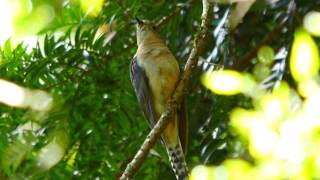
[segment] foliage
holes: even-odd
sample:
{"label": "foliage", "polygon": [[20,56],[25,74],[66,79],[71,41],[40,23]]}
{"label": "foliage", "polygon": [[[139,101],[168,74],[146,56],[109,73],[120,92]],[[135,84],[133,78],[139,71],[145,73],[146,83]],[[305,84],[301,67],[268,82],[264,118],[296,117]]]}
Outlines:
{"label": "foliage", "polygon": [[[253,158],[251,162],[238,159],[230,159],[225,161],[218,167],[211,167],[199,166],[193,169],[191,179],[212,179],[225,176],[230,179],[318,179],[320,176],[319,172],[320,168],[319,159],[320,155],[318,150],[320,143],[319,136],[320,124],[318,112],[320,90],[319,77],[319,49],[309,33],[317,34],[313,31],[309,32],[299,26],[295,32],[290,55],[290,72],[296,83],[296,89],[291,88],[287,83],[283,81],[276,85],[270,93],[264,91],[254,79],[252,75],[244,74],[228,70],[211,72],[205,75],[203,79],[204,84],[215,93],[225,95],[230,95],[230,91],[236,94],[240,92],[252,98],[253,108],[246,109],[242,108],[237,108],[233,109],[230,115],[230,127],[239,134],[239,138],[248,148],[250,154]],[[274,59],[274,55],[273,50],[269,47],[262,47],[258,52],[258,60],[262,63],[268,62]],[[222,81],[228,81],[223,85]]]}
{"label": "foliage", "polygon": [[[54,15],[50,21],[45,21],[38,34],[36,47],[21,43],[17,45],[14,40],[7,40],[0,50],[0,78],[17,84],[27,92],[46,92],[53,98],[49,108],[41,111],[30,108],[20,108],[0,104],[0,179],[79,179],[116,179],[141,145],[148,131],[147,123],[141,113],[129,79],[129,63],[136,50],[133,20],[134,16],[144,19],[157,20],[172,13],[184,0],[163,1],[147,0],[143,1],[133,0],[105,0],[100,13],[89,13],[90,9],[84,7],[81,0],[48,2],[47,6],[52,6]],[[301,18],[310,11],[319,11],[320,3],[314,0],[307,1],[296,0],[296,10],[288,9],[289,0],[274,1],[258,1],[253,5],[243,21],[234,31],[228,32],[227,21],[224,17],[229,13],[230,5],[215,5],[215,18],[212,24],[213,35],[208,39],[207,48],[191,81],[187,95],[187,101],[190,123],[190,140],[187,160],[190,168],[200,164],[219,165],[228,157],[246,160],[246,162],[237,161],[246,172],[258,158],[247,145],[251,136],[242,136],[241,131],[233,131],[242,126],[233,126],[235,121],[230,114],[235,107],[256,110],[256,99],[239,94],[234,96],[224,96],[213,94],[201,85],[200,78],[204,72],[210,72],[218,67],[229,68],[239,71],[243,69],[253,74],[252,78],[263,90],[249,89],[262,96],[270,96],[269,91],[282,80],[288,81],[286,86],[296,89],[297,85],[291,76],[288,62],[295,28],[302,24]],[[184,6],[163,25],[160,32],[177,58],[182,68],[192,45],[192,38],[198,29],[202,9],[200,1],[190,1],[189,6]],[[159,142],[136,175],[135,179],[174,179],[166,153]],[[34,23],[39,21],[31,16],[20,16],[29,19]],[[32,5],[37,8],[42,3],[32,0]],[[26,24],[16,23],[21,32]],[[314,46],[319,47],[319,39],[315,38]],[[282,24],[280,31],[275,30]]]}

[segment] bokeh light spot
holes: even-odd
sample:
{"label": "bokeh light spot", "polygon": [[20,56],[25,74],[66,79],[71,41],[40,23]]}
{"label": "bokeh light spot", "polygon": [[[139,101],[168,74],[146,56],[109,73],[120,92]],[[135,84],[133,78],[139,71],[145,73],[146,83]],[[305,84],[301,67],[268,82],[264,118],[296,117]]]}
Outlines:
{"label": "bokeh light spot", "polygon": [[304,97],[309,97],[318,92],[320,92],[320,88],[318,83],[315,81],[311,79],[304,81],[299,83],[298,86],[298,90],[299,94],[303,96]]}
{"label": "bokeh light spot", "polygon": [[207,180],[209,176],[209,170],[206,166],[200,165],[195,167],[194,167],[191,173],[191,175],[190,179],[193,180]]}
{"label": "bokeh light spot", "polygon": [[14,10],[13,6],[10,6],[10,4],[9,0],[0,0],[0,42],[1,46],[11,35],[12,37],[13,30],[13,26],[12,21],[14,16],[14,12],[18,12],[15,10]]}
{"label": "bokeh light spot", "polygon": [[250,139],[250,144],[249,149],[252,155],[256,157],[258,159],[266,159],[271,158],[276,148],[276,146],[278,142],[278,137],[276,133],[271,129],[270,129],[264,124],[260,121],[261,122],[255,122],[254,125],[251,130]]}
{"label": "bokeh light spot", "polygon": [[272,64],[275,54],[273,49],[269,46],[262,46],[258,51],[257,56],[259,61],[263,64],[268,65]]}
{"label": "bokeh light spot", "polygon": [[64,155],[64,149],[58,144],[56,140],[54,140],[52,141],[44,147],[41,150],[39,154],[37,159],[38,165],[41,169],[45,169],[45,170],[49,169],[60,161]]}
{"label": "bokeh light spot", "polygon": [[278,120],[282,118],[284,111],[285,108],[283,103],[279,97],[272,95],[268,95],[270,96],[266,96],[260,101],[264,115],[265,119],[269,122],[274,126]]}
{"label": "bokeh light spot", "polygon": [[90,0],[92,1],[85,0],[81,0],[80,2],[82,11],[87,14],[91,16],[97,17],[96,16],[101,12],[104,2],[104,0]]}
{"label": "bokeh light spot", "polygon": [[0,102],[1,102],[10,106],[23,107],[25,104],[26,93],[27,93],[25,89],[13,83],[6,81],[0,79]]}
{"label": "bokeh light spot", "polygon": [[271,72],[271,70],[267,65],[260,63],[259,63],[255,65],[253,72],[254,76],[258,81],[262,81],[263,80],[269,76]]}
{"label": "bokeh light spot", "polygon": [[297,81],[301,81],[306,80],[312,78],[316,75],[318,74],[319,68],[319,55],[318,48],[316,44],[310,35],[304,29],[300,28],[295,32],[294,41],[292,47],[290,61],[290,68],[293,78]]}
{"label": "bokeh light spot", "polygon": [[29,107],[34,110],[43,111],[48,110],[51,106],[53,100],[51,96],[47,93],[45,91],[37,90],[32,90],[22,87],[10,82],[3,80],[0,79],[0,102],[10,106],[24,108]]}
{"label": "bokeh light spot", "polygon": [[207,74],[202,77],[202,81],[206,87],[210,89],[212,91],[217,94],[224,95],[234,95],[240,92],[243,86],[242,75],[239,73],[235,71],[229,70],[225,70],[221,71],[214,71],[211,73]]}
{"label": "bokeh light spot", "polygon": [[320,12],[315,11],[311,11],[306,14],[303,20],[303,24],[305,29],[310,33],[315,36],[320,36]]}
{"label": "bokeh light spot", "polygon": [[[243,160],[237,159],[229,159],[231,160],[227,160],[222,164],[226,172],[227,170],[227,177],[223,179],[233,180],[244,179],[253,179],[254,177],[252,173],[250,171],[252,167],[251,166],[249,163]],[[224,174],[223,170],[222,173]]]}

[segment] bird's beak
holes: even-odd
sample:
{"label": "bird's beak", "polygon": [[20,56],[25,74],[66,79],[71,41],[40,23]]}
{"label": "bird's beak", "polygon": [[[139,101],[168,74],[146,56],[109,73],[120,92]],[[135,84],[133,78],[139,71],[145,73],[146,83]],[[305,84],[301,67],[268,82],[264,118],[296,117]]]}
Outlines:
{"label": "bird's beak", "polygon": [[136,17],[135,18],[137,22],[139,26],[140,24],[140,26],[144,24],[143,21]]}

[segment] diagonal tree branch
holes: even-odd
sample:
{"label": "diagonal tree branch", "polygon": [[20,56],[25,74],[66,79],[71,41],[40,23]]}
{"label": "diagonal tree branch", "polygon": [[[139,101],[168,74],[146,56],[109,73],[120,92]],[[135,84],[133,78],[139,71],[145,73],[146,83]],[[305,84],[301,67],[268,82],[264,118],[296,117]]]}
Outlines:
{"label": "diagonal tree branch", "polygon": [[178,4],[177,5],[174,11],[173,11],[168,15],[163,17],[157,22],[155,24],[156,27],[159,28],[170,21],[171,19],[176,17],[181,11],[181,10],[185,9],[189,9],[193,4],[197,2],[196,0],[190,0],[184,3]]}
{"label": "diagonal tree branch", "polygon": [[192,74],[192,73],[196,67],[197,62],[201,53],[204,50],[210,26],[212,19],[212,7],[213,7],[212,3],[207,2],[207,0],[203,0],[203,9],[201,26],[198,32],[195,37],[193,48],[188,58],[187,62],[185,66],[184,71],[175,91],[165,110],[162,114],[158,122],[153,128],[149,134],[131,162],[127,166],[124,172],[120,178],[120,180],[126,180],[131,179],[140,167],[146,158],[150,150],[154,145],[159,138],[160,138],[161,134],[168,124],[171,117],[181,102],[186,91],[187,85]]}
{"label": "diagonal tree branch", "polygon": [[280,33],[281,33],[281,31],[285,26],[287,22],[287,19],[286,19],[283,21],[278,25],[269,33],[268,33],[260,43],[252,49],[246,54],[241,58],[235,62],[230,67],[230,69],[241,71],[245,70],[251,62],[252,60],[256,55],[259,49],[264,45],[269,44],[273,39],[274,41],[274,37]]}
{"label": "diagonal tree branch", "polygon": [[274,37],[280,33],[281,33],[282,29],[289,23],[290,19],[289,17],[293,16],[294,13],[296,9],[296,5],[295,0],[291,0],[288,6],[287,12],[287,16],[283,19],[282,20],[272,31],[268,33],[260,43],[250,51],[243,57],[230,66],[230,69],[241,71],[245,70],[250,63],[251,63],[252,59],[256,56],[257,52],[263,45],[268,44],[273,40],[274,40]]}

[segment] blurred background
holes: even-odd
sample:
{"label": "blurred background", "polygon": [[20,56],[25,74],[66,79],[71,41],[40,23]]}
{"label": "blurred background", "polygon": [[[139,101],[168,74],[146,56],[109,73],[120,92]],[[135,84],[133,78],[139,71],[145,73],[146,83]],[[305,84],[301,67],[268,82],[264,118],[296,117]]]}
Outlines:
{"label": "blurred background", "polygon": [[[141,145],[149,130],[148,126],[138,106],[129,78],[129,64],[136,51],[134,16],[156,22],[165,19],[159,31],[183,68],[193,44],[193,39],[200,26],[202,7],[201,1],[127,0],[0,0],[0,179],[117,179]],[[318,112],[320,105],[319,66],[320,28],[320,2],[316,0],[253,0],[249,1],[214,1],[210,31],[205,48],[200,56],[198,65],[191,79],[186,96],[190,122],[189,148],[187,158],[191,179],[320,179],[320,116]],[[152,150],[142,167],[135,175],[135,179],[175,179],[162,144],[158,143]]]}

